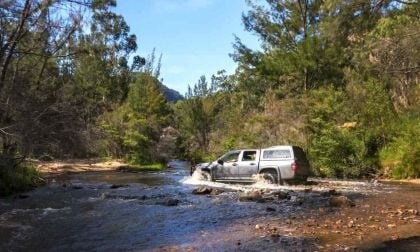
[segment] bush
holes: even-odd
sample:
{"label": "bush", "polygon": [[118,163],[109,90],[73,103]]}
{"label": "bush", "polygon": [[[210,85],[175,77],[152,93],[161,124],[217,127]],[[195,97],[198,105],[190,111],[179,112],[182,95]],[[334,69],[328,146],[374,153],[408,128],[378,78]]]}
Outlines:
{"label": "bush", "polygon": [[359,135],[359,132],[351,132],[345,129],[341,130],[336,128],[331,128],[325,130],[315,138],[313,139],[310,151],[310,156],[317,175],[330,177],[353,178],[368,176],[372,174],[375,167],[375,159],[368,159],[366,153],[366,144]]}
{"label": "bush", "polygon": [[383,148],[380,152],[380,162],[385,175],[398,179],[407,178],[420,178],[420,118],[416,115],[410,115],[403,118],[399,119],[394,127],[395,135],[390,143]]}
{"label": "bush", "polygon": [[5,153],[0,152],[0,196],[6,196],[18,192],[29,190],[41,183],[41,179],[39,175],[34,166],[26,162],[22,162],[13,155],[3,154]]}

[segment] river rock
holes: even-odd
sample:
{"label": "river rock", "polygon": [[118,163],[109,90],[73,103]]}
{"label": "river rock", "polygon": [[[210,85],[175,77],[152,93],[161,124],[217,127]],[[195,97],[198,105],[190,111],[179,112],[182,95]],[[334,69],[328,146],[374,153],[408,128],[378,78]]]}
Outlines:
{"label": "river rock", "polygon": [[14,197],[16,199],[24,199],[29,198],[29,195],[23,194],[19,194]]}
{"label": "river rock", "polygon": [[239,201],[256,201],[261,202],[263,200],[262,197],[261,193],[258,191],[250,191],[252,192],[243,193],[239,195]]}
{"label": "river rock", "polygon": [[209,194],[212,193],[213,189],[212,188],[203,186],[204,187],[201,187],[197,188],[192,191],[192,194],[201,195]]}
{"label": "river rock", "polygon": [[286,191],[274,191],[276,192],[272,192],[271,195],[276,196],[277,196],[277,199],[280,200],[286,199],[290,199],[290,196],[288,192]]}
{"label": "river rock", "polygon": [[145,200],[149,198],[145,195],[143,195],[138,198],[141,200]]}
{"label": "river rock", "polygon": [[337,196],[342,195],[340,193],[333,189],[330,190],[321,192],[320,195],[324,197],[335,196]]}
{"label": "river rock", "polygon": [[215,188],[212,188],[212,190],[210,194],[213,195],[218,195],[224,192],[223,190]]}
{"label": "river rock", "polygon": [[266,210],[268,212],[274,212],[277,210],[275,208],[271,207],[267,207]]}
{"label": "river rock", "polygon": [[332,196],[330,199],[329,203],[331,207],[354,207],[355,205],[355,203],[346,196]]}
{"label": "river rock", "polygon": [[291,195],[290,200],[293,204],[294,205],[299,206],[303,204],[303,199],[299,197],[295,196],[292,196]]}
{"label": "river rock", "polygon": [[117,189],[123,187],[128,187],[128,185],[118,184],[112,184],[110,187],[110,189]]}
{"label": "river rock", "polygon": [[180,202],[180,200],[176,199],[169,199],[160,203],[162,204],[160,205],[169,206],[177,206]]}

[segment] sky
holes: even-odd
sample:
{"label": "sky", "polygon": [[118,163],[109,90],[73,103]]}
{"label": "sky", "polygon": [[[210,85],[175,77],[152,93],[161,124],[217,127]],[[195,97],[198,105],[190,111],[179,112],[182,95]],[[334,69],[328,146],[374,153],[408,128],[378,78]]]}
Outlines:
{"label": "sky", "polygon": [[226,70],[229,74],[234,72],[236,64],[228,55],[233,52],[234,35],[238,36],[244,44],[253,49],[259,48],[258,38],[251,33],[245,31],[241,19],[242,13],[249,9],[244,0],[118,0],[116,12],[123,16],[137,38],[138,47],[137,54],[144,57],[150,54],[155,47],[157,57],[162,54],[161,78],[163,78],[163,83],[169,87],[178,91],[182,94],[186,93],[188,85],[193,85],[203,75],[210,79],[211,75],[222,69]]}

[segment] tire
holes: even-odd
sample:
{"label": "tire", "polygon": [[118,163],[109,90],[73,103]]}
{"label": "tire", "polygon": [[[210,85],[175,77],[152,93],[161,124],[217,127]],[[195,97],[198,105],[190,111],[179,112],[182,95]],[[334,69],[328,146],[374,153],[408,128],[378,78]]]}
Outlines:
{"label": "tire", "polygon": [[265,171],[267,172],[263,172],[262,175],[263,179],[269,183],[270,184],[278,184],[277,173],[278,172],[272,171]]}
{"label": "tire", "polygon": [[201,173],[204,181],[213,181],[212,178],[211,174],[208,172],[202,171]]}

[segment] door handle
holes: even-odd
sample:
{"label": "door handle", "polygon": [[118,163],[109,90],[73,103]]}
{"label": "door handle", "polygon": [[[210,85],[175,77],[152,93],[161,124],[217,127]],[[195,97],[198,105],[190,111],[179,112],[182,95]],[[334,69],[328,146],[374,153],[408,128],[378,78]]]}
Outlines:
{"label": "door handle", "polygon": [[255,165],[255,163],[250,163],[250,165]]}
{"label": "door handle", "polygon": [[233,163],[232,166],[237,166],[237,163]]}

